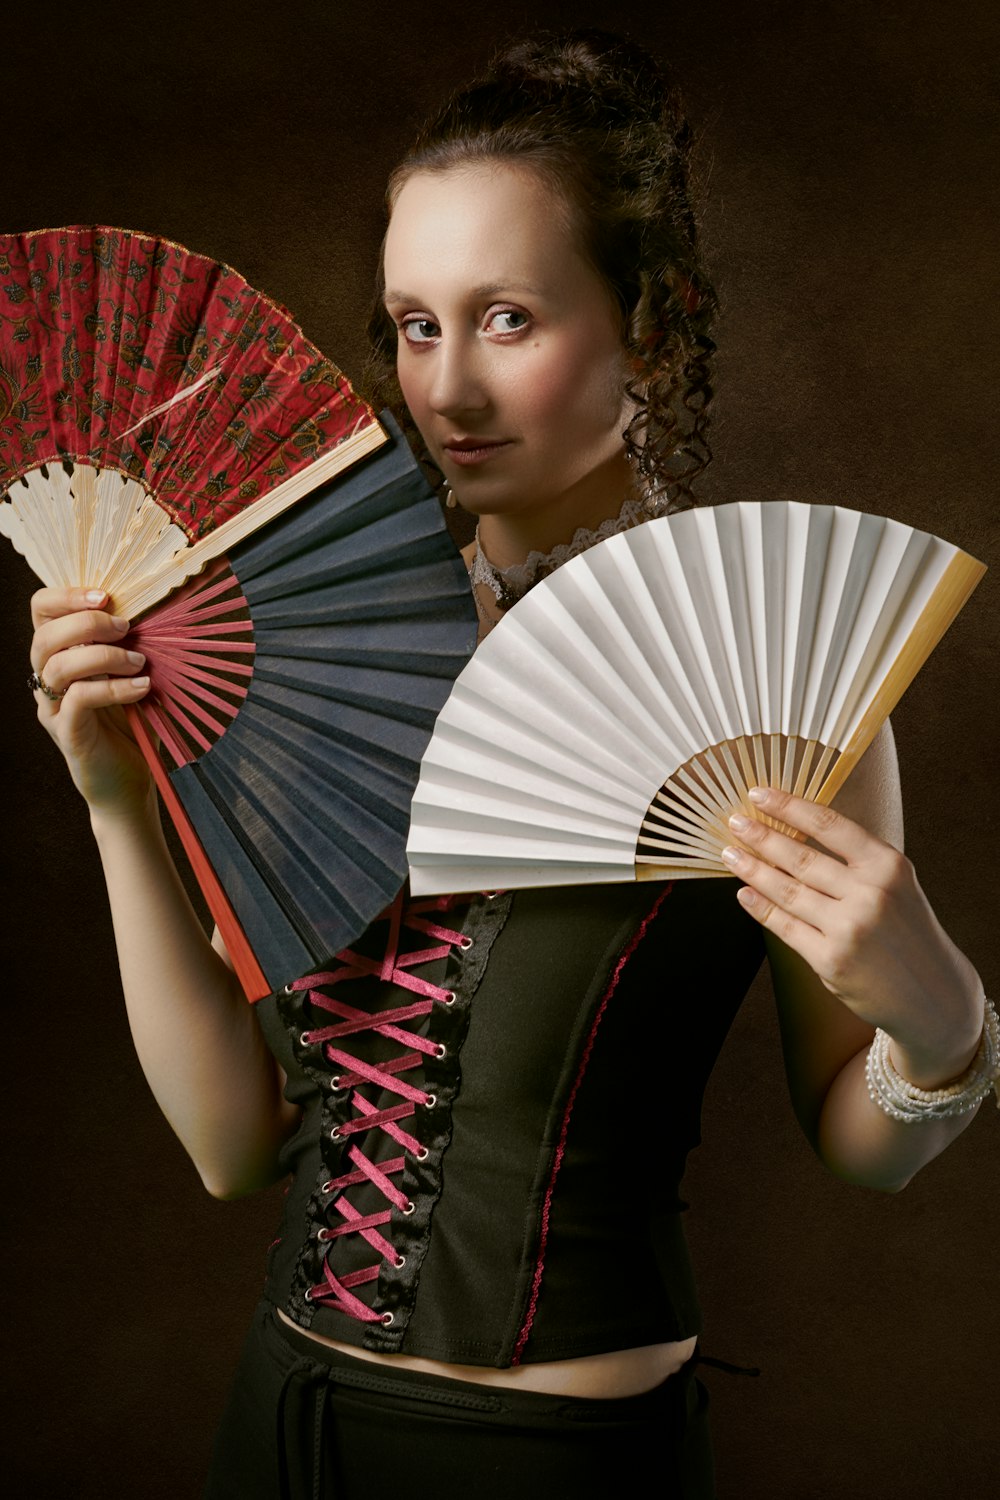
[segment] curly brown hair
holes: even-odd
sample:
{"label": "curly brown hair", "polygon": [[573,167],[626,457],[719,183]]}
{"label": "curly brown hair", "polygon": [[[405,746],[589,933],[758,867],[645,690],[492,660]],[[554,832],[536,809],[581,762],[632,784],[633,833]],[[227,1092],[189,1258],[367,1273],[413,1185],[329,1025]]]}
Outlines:
{"label": "curly brown hair", "polygon": [[[554,187],[568,205],[582,249],[621,309],[622,335],[632,375],[625,389],[637,408],[622,437],[647,482],[676,509],[695,503],[689,487],[711,458],[705,435],[711,393],[710,361],[716,347],[709,333],[717,298],[698,261],[696,225],[688,190],[692,135],[673,87],[648,52],[621,37],[593,30],[529,39],[500,52],[480,78],[455,93],[422,131],[388,181],[388,212],[404,182],[417,171],[444,171],[469,162],[504,160],[528,165]],[[380,262],[376,298],[368,326],[372,350],[365,378],[368,397],[395,410],[426,460],[426,452],[405,407],[395,374],[396,328],[383,306],[384,273]]]}

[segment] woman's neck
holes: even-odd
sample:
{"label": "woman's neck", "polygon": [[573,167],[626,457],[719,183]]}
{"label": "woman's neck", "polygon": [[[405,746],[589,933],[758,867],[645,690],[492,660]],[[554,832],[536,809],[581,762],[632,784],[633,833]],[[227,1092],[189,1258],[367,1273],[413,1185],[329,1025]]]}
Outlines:
{"label": "woman's neck", "polygon": [[[665,496],[657,500],[627,472],[624,498],[617,511],[609,515],[607,503],[597,507],[597,518],[593,524],[581,523],[579,508],[574,506],[572,521],[574,530],[567,535],[562,527],[553,528],[497,526],[491,531],[509,544],[506,556],[515,555],[519,560],[505,565],[498,565],[487,551],[483,536],[485,520],[506,522],[513,518],[494,516],[480,518],[475,539],[462,553],[470,576],[480,620],[480,641],[489,632],[507,610],[519,601],[539,580],[548,576],[571,558],[617,533],[628,530],[662,512],[665,507]],[[561,534],[565,538],[544,550],[534,542],[552,534]]]}
{"label": "woman's neck", "polygon": [[479,519],[479,543],[492,565],[500,570],[521,564],[533,552],[548,553],[561,544],[568,543],[579,529],[596,530],[604,521],[617,517],[625,501],[635,490],[634,476],[623,451],[556,500],[538,509],[528,506],[514,511],[483,514]]}

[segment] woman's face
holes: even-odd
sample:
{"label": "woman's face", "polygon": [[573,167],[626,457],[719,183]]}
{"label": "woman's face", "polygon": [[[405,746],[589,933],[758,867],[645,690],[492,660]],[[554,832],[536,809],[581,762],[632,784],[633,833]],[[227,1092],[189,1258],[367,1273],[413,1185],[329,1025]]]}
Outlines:
{"label": "woman's face", "polygon": [[622,433],[633,408],[622,395],[627,363],[618,319],[607,288],[577,248],[564,202],[531,170],[507,165],[471,164],[439,173],[418,172],[406,180],[394,203],[385,248],[386,306],[398,329],[398,373],[403,395],[430,452],[462,506],[476,514],[504,519],[534,545],[553,546],[581,525],[594,525],[620,508],[629,484]]}

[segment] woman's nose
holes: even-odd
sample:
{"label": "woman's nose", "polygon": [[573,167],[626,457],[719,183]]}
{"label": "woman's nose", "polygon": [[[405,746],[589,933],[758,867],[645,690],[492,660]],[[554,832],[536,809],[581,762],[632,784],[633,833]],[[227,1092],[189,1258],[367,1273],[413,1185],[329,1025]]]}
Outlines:
{"label": "woman's nose", "polygon": [[448,340],[445,336],[436,352],[430,388],[428,393],[431,407],[442,416],[453,418],[467,411],[481,411],[488,405],[489,399],[486,376],[478,350],[461,339]]}

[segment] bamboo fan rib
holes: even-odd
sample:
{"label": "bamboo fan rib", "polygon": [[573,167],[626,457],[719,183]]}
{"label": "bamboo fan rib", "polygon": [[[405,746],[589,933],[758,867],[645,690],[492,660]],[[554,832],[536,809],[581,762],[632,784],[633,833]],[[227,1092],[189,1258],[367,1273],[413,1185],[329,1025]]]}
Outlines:
{"label": "bamboo fan rib", "polygon": [[746,793],[755,784],[770,784],[825,803],[831,799],[986,569],[947,542],[893,521],[836,507],[773,502],[733,504],[666,517],[606,540],[565,565],[533,589],[495,628],[457,680],[427,749],[413,803],[408,852],[413,893],[730,874],[720,850],[732,840],[726,820],[738,808],[758,816]]}

